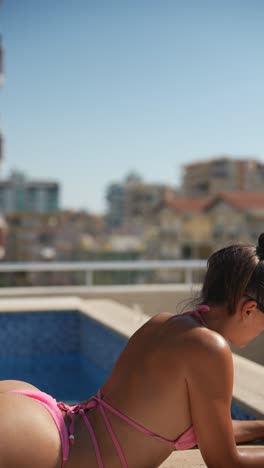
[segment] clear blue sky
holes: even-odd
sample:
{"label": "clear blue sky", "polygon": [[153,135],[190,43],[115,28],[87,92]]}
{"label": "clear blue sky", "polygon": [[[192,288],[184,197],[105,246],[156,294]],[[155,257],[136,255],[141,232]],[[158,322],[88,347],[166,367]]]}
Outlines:
{"label": "clear blue sky", "polygon": [[6,82],[0,93],[0,124],[6,137],[4,176],[13,168],[24,171],[33,178],[52,178],[62,182],[62,207],[84,208],[93,212],[102,212],[105,208],[105,189],[111,181],[122,181],[129,171],[137,170],[147,182],[179,184],[182,164],[225,153],[240,157],[255,157],[264,161],[264,2],[260,0],[44,0],[4,0],[0,12],[0,30],[4,36]]}

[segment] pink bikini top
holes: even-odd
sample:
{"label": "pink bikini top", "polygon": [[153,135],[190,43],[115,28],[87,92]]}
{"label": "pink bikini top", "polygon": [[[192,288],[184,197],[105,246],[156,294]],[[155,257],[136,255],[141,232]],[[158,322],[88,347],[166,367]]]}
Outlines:
{"label": "pink bikini top", "polygon": [[195,310],[178,315],[178,317],[185,316],[190,316],[195,318],[205,327],[207,327],[207,323],[206,322],[203,318],[201,314],[201,312],[207,312],[210,310],[208,305],[203,304],[199,306],[197,306],[199,307]]}

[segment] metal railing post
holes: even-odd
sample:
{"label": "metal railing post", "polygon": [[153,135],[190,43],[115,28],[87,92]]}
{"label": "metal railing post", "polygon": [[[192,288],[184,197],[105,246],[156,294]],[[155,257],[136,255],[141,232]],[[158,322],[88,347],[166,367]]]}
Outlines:
{"label": "metal railing post", "polygon": [[192,269],[190,268],[186,268],[185,271],[185,283],[188,284],[192,284]]}
{"label": "metal railing post", "polygon": [[93,271],[91,270],[86,270],[85,273],[85,285],[88,286],[92,286],[93,284]]}

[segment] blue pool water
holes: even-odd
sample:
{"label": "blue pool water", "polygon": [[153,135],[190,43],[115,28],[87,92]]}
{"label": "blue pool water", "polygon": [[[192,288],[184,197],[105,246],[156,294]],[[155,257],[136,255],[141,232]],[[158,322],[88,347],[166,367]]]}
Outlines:
{"label": "blue pool water", "polygon": [[231,413],[232,419],[237,420],[255,420],[256,418],[251,414],[243,410],[243,409],[233,402],[232,401],[231,409]]}
{"label": "blue pool water", "polygon": [[0,379],[15,379],[28,381],[52,395],[59,400],[70,401],[82,400],[95,393],[108,375],[115,361],[125,345],[126,339],[118,334],[75,310],[67,312],[0,313]]}
{"label": "blue pool water", "polygon": [[[126,339],[119,334],[75,310],[64,312],[34,312],[0,313],[0,379],[13,379],[24,380],[31,383],[46,392],[54,396],[57,400],[70,401],[79,401],[87,398],[95,393],[109,374],[113,365],[126,343]],[[236,405],[232,403],[231,412],[233,419],[255,419],[250,415],[246,413]]]}

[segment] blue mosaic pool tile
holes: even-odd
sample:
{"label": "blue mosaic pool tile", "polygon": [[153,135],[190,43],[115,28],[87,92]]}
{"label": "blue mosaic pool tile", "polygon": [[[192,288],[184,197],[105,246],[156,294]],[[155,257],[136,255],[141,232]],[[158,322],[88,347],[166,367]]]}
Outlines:
{"label": "blue mosaic pool tile", "polygon": [[67,311],[63,312],[49,311],[50,312],[0,313],[0,344],[1,348],[0,361],[0,379],[14,379],[27,381],[49,393],[59,400],[74,401],[85,399],[95,393],[108,376],[115,361],[126,344],[126,339],[104,326],[76,311]]}
{"label": "blue mosaic pool tile", "polygon": [[79,316],[75,311],[69,312],[55,312],[1,313],[0,316],[0,337],[1,357],[12,355],[28,355],[36,353],[45,353],[48,349],[57,352],[65,352],[76,351],[79,347],[79,329],[80,321]]}
{"label": "blue mosaic pool tile", "polygon": [[119,355],[126,345],[127,339],[110,329],[105,327],[101,324],[91,319],[87,320],[86,316],[81,316],[80,323],[80,332],[81,354],[90,361],[91,361],[103,370],[109,372]]}
{"label": "blue mosaic pool tile", "polygon": [[104,370],[93,362],[89,361],[89,364],[85,357],[81,356],[81,387],[80,385],[81,398],[84,399],[92,395],[95,395],[107,378],[110,372],[110,369]]}
{"label": "blue mosaic pool tile", "polygon": [[250,414],[243,409],[236,403],[235,404],[232,400],[231,409],[231,415],[232,419],[237,420],[255,420],[256,418],[251,414]]}
{"label": "blue mosaic pool tile", "polygon": [[0,360],[0,373],[1,379],[12,379],[26,381],[31,383],[42,390],[53,395],[56,399],[62,399],[73,400],[78,397],[82,377],[81,372],[80,357],[80,353],[58,354],[48,354],[34,357],[24,357],[12,356],[4,360]]}
{"label": "blue mosaic pool tile", "polygon": [[[44,313],[33,314],[36,316],[35,323],[35,329],[33,335],[34,347],[38,349],[39,352],[44,352],[48,349],[57,352],[67,352],[74,351],[78,348],[79,338],[79,320],[76,312],[64,312],[62,313],[50,312],[42,314]],[[32,317],[32,324],[34,319]]]}

